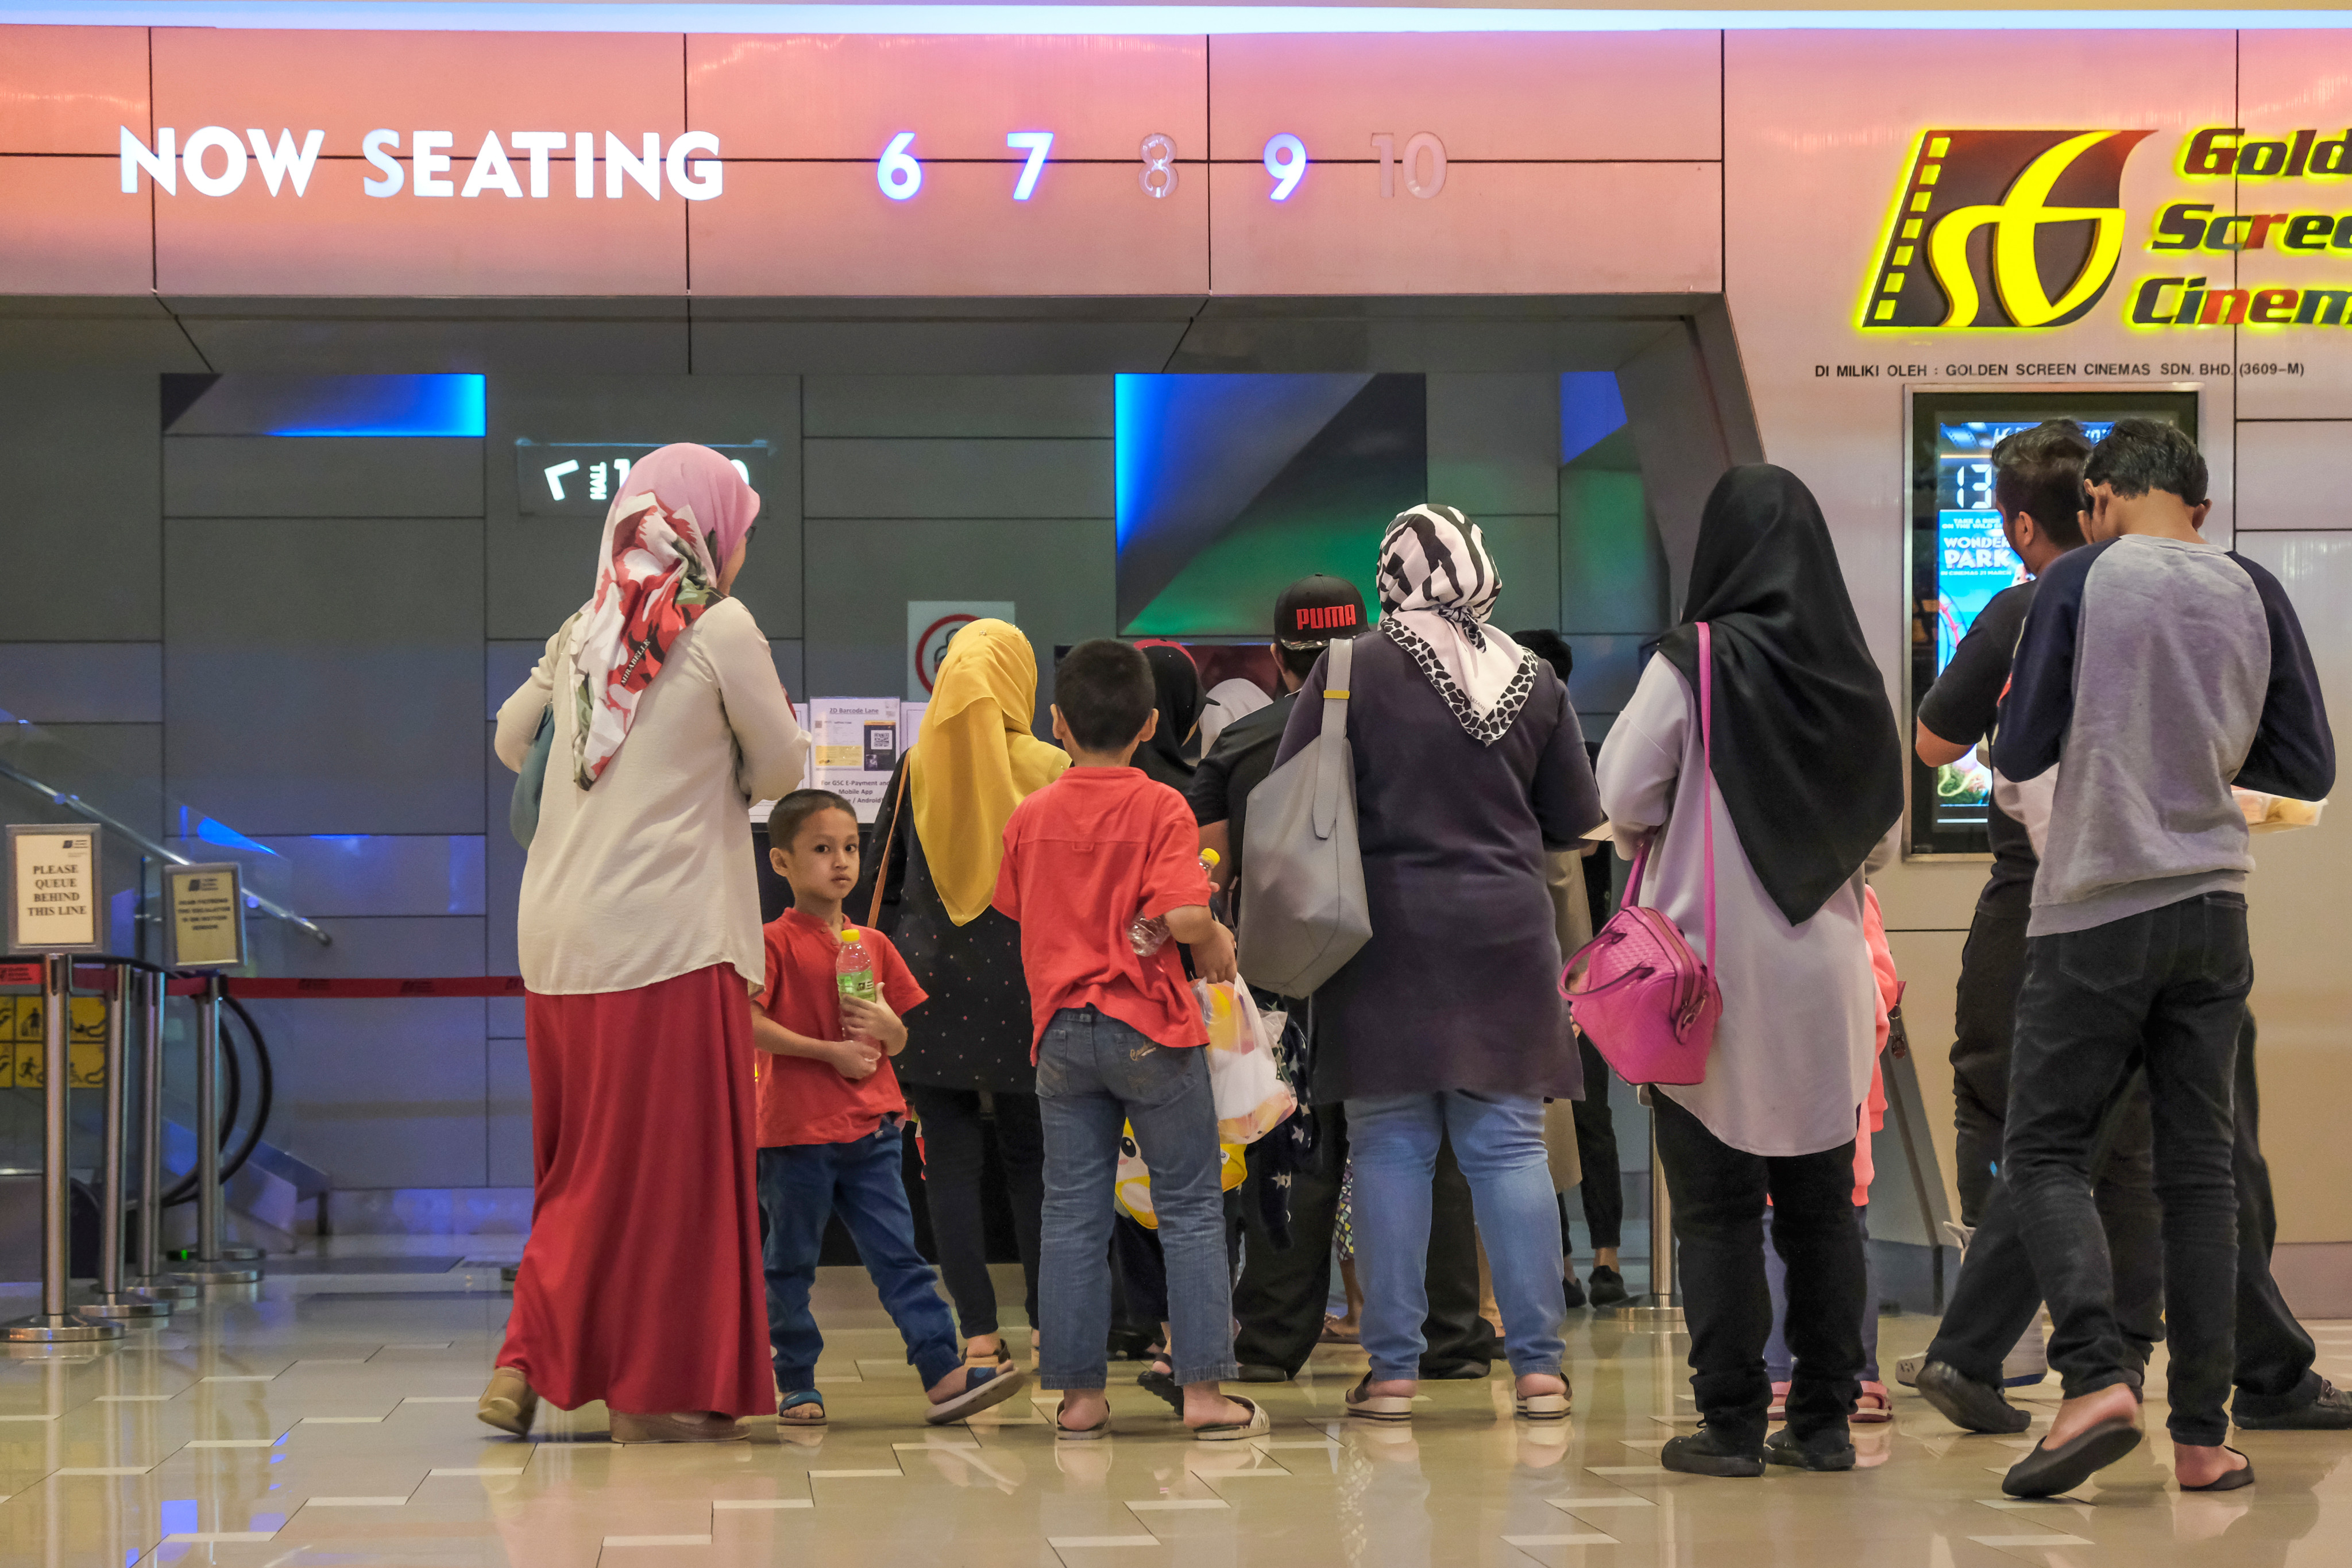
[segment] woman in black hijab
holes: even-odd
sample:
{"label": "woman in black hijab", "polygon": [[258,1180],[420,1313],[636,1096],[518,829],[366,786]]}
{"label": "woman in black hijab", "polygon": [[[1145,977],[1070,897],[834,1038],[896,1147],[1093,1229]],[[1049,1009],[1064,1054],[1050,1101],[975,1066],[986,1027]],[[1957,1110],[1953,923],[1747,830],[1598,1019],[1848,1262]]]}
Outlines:
{"label": "woman in black hijab", "polygon": [[[1853,1204],[1855,1138],[1875,1058],[1881,1003],[1870,956],[1863,863],[1901,813],[1902,756],[1883,680],[1864,644],[1819,505],[1794,475],[1767,464],[1727,472],[1704,509],[1683,623],[1667,634],[1601,752],[1598,782],[1622,854],[1657,833],[1638,901],[1665,911],[1711,967],[1725,1004],[1703,1083],[1656,1089],[1654,1137],[1673,1199],[1701,1432],[1668,1442],[1660,1459],[1670,1469],[1720,1476],[1760,1475],[1762,1462],[1840,1470],[1854,1463],[1847,1426],[1863,1365],[1864,1239]],[[1789,1268],[1788,1339],[1796,1360],[1785,1432],[1764,1443],[1770,1391],[1761,1359],[1771,1320],[1762,1256],[1766,1197],[1773,1202],[1772,1240]],[[1712,746],[1699,716],[1701,621],[1711,628]],[[1707,817],[1713,824],[1714,946],[1706,951]]]}
{"label": "woman in black hijab", "polygon": [[1153,674],[1158,721],[1152,738],[1139,747],[1132,762],[1150,777],[1182,793],[1188,791],[1198,762],[1186,754],[1194,741],[1206,703],[1196,664],[1182,648],[1164,643],[1142,647]]}

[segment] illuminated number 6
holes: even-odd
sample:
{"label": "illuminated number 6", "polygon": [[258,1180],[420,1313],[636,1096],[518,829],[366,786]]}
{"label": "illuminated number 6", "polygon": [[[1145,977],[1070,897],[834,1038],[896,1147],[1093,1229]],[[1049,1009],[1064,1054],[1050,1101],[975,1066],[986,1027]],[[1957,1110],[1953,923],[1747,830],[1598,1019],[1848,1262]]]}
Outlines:
{"label": "illuminated number 6", "polygon": [[[1413,197],[1427,199],[1435,197],[1443,189],[1446,175],[1446,154],[1437,135],[1424,132],[1414,135],[1406,143],[1402,160],[1406,187]],[[1426,183],[1420,177],[1421,161],[1425,153],[1432,169]]]}
{"label": "illuminated number 6", "polygon": [[1162,199],[1171,195],[1177,186],[1178,172],[1172,164],[1177,152],[1173,139],[1163,133],[1153,133],[1143,140],[1139,149],[1143,165],[1139,175],[1139,184],[1146,195],[1155,199]]}
{"label": "illuminated number 6", "polygon": [[915,137],[915,132],[902,132],[893,138],[879,159],[877,171],[877,183],[883,195],[893,201],[904,201],[915,195],[922,184],[922,171],[919,163],[908,151]]}
{"label": "illuminated number 6", "polygon": [[1265,170],[1277,181],[1269,198],[1277,203],[1286,201],[1297,189],[1307,169],[1309,160],[1302,141],[1297,135],[1286,132],[1274,135],[1265,144],[1263,158]]}

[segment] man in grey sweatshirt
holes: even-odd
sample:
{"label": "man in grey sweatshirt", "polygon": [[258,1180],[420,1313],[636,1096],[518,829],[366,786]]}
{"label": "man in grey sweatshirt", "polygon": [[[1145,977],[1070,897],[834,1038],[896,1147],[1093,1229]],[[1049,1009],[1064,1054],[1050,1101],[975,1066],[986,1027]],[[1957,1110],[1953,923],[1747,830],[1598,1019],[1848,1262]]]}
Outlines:
{"label": "man in grey sweatshirt", "polygon": [[2230,1156],[2236,1036],[2252,980],[2242,886],[2253,858],[2231,784],[2305,799],[2323,798],[2334,783],[2334,749],[2312,659],[2284,591],[2260,565],[2207,544],[2196,531],[2208,475],[2192,442],[2176,427],[2137,417],[2119,421],[2085,464],[2093,542],[2050,564],[2025,622],[1991,757],[1996,771],[2020,784],[2060,767],[2028,927],[2028,968],[2017,1015],[2003,1173],[2055,1327],[2049,1352],[2066,1395],[2048,1437],[2010,1470],[2003,1490],[2023,1497],[2063,1493],[2138,1445],[2138,1378],[2116,1322],[2112,1275],[2088,1177],[2098,1127],[2137,1068],[2146,1070],[2151,1094],[2164,1219],[2172,1439],[2183,1489],[2230,1489],[2252,1481],[2251,1466],[2223,1445],[2231,1369],[2237,1212]]}

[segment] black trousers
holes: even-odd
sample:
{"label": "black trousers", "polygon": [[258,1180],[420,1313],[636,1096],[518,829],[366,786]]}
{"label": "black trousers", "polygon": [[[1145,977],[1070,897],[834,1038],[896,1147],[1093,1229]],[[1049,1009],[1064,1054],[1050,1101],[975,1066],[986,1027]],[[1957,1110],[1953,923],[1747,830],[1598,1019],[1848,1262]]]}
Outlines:
{"label": "black trousers", "polygon": [[1613,1074],[1592,1044],[1579,1032],[1578,1038],[1586,1098],[1571,1103],[1582,1175],[1579,1189],[1584,1215],[1594,1248],[1614,1248],[1620,1245],[1624,1205],[1618,1148],[1608,1096]]}
{"label": "black trousers", "polygon": [[[2240,1415],[2269,1416],[2298,1409],[2315,1400],[2325,1381],[2313,1369],[2316,1348],[2279,1293],[2268,1264],[2276,1223],[2266,1163],[2260,1152],[2254,1021],[2250,1012],[2242,1018],[2234,1072],[2232,1169],[2239,1218],[2234,1334],[2235,1408]],[[1981,1382],[1998,1382],[2000,1361],[2040,1307],[2040,1290],[2006,1195],[1997,1183],[1929,1355]],[[2147,1126],[2147,1095],[2141,1079],[2124,1103]],[[2124,1256],[2115,1256],[2121,1300]],[[2126,1343],[2134,1331],[2125,1322]]]}
{"label": "black trousers", "polygon": [[[1330,1289],[1330,1256],[1348,1148],[1344,1107],[1336,1103],[1304,1111],[1317,1120],[1316,1150],[1307,1167],[1293,1173],[1289,1195],[1290,1247],[1277,1249],[1263,1224],[1259,1204],[1245,1201],[1244,1262],[1234,1293],[1234,1310],[1239,1323],[1234,1359],[1243,1364],[1278,1367],[1294,1376],[1320,1340]],[[1500,1352],[1496,1330],[1481,1318],[1471,1192],[1447,1142],[1441,1145],[1436,1171],[1426,1284],[1429,1307],[1420,1372],[1430,1378],[1484,1377]]]}
{"label": "black trousers", "polygon": [[[966,1338],[999,1332],[998,1303],[987,1266],[982,1197],[985,1145],[980,1091],[908,1084],[903,1087],[910,1107],[921,1121],[924,1152],[924,1194],[941,1274]],[[1026,1276],[1024,1311],[1033,1330],[1037,1321],[1038,1260],[1043,1194],[1044,1144],[1038,1105],[1034,1095],[999,1090],[992,1095],[998,1152],[1011,1203],[1016,1247]]]}
{"label": "black trousers", "polygon": [[2162,1220],[2171,1434],[2179,1444],[2218,1446],[2227,1436],[2226,1401],[2233,1373],[2238,1198],[2232,1173],[2233,1088],[2238,1036],[2252,976],[2242,895],[2216,891],[2080,931],[2030,938],[2027,973],[2019,1001],[2003,1168],[2005,1187],[2054,1324],[2049,1356],[2069,1397],[2138,1380],[2117,1314],[2112,1264],[2091,1187],[2090,1172],[2102,1127],[2139,1069],[2148,1082]]}
{"label": "black trousers", "polygon": [[[1983,1249],[1990,1268],[2012,1272],[2004,1286],[2032,1276],[2011,1215],[1998,1237],[1984,1236],[1989,1200],[1996,1185],[2006,1130],[2014,1016],[2025,970],[2027,919],[1978,911],[1964,949],[1956,1008],[1956,1039],[1951,1053],[1955,1088],[1956,1153],[1962,1224],[1979,1229],[1969,1248],[1971,1260]],[[2156,1195],[2151,1125],[2143,1084],[2137,1095],[2119,1104],[2103,1131],[2093,1173],[2094,1194],[2113,1260],[2117,1315],[2126,1342],[2143,1366],[2164,1334],[2160,1205]],[[1961,1321],[1957,1293],[1946,1312],[1947,1322]],[[2000,1348],[2002,1356],[2025,1328],[2022,1321]]]}
{"label": "black trousers", "polygon": [[1786,1338],[1795,1361],[1787,1407],[1789,1429],[1800,1439],[1848,1424],[1864,1362],[1860,1322],[1867,1287],[1863,1237],[1853,1209],[1854,1141],[1815,1153],[1789,1157],[1760,1156],[1732,1149],[1664,1092],[1653,1094],[1654,1135],[1672,1200],[1696,1402],[1705,1421],[1736,1444],[1760,1448],[1772,1392],[1762,1358],[1773,1319],[1764,1264],[1764,1212],[1768,1194],[1773,1208],[1772,1241],[1787,1268]]}

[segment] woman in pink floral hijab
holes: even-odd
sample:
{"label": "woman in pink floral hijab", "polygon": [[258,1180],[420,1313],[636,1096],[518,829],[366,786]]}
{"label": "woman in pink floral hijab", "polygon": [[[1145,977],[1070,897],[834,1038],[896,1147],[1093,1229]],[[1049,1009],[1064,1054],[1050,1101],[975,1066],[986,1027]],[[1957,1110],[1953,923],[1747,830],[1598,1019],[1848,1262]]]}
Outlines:
{"label": "woman in pink floral hijab", "polygon": [[604,1400],[617,1442],[739,1440],[741,1416],[775,1411],[759,1248],[749,994],[765,977],[755,871],[745,824],[750,803],[796,788],[807,751],[763,633],[731,588],[761,503],[734,465],[707,447],[677,444],[653,453],[627,472],[604,522],[593,594],[499,714],[498,754],[519,768],[551,712],[551,756],[572,763],[548,768],[516,921],[532,1100],[534,1215],[499,1363],[478,1411],[488,1425],[525,1436],[541,1396],[566,1409]]}

